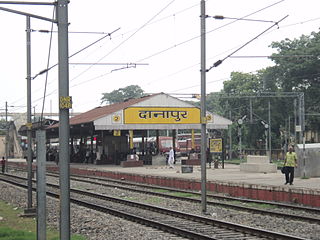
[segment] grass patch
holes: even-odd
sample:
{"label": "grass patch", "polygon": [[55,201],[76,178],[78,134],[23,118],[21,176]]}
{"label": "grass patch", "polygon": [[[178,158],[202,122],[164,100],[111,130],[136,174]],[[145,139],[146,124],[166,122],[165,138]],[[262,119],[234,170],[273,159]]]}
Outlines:
{"label": "grass patch", "polygon": [[278,207],[276,206],[268,204],[265,204],[261,203],[263,204],[255,203],[246,203],[247,206],[255,208],[264,209],[274,209]]}
{"label": "grass patch", "polygon": [[281,169],[282,166],[283,168],[284,162],[283,160],[273,160],[272,163],[277,165],[277,168],[280,169]]}
{"label": "grass patch", "polygon": [[164,189],[155,189],[152,191],[162,193],[168,193],[173,196],[182,197],[189,197],[193,198],[198,197],[198,195],[191,193],[176,192]]}
{"label": "grass patch", "polygon": [[246,161],[246,159],[232,159],[228,160],[223,161],[228,164],[233,164],[240,165],[240,163],[245,163]]}
{"label": "grass patch", "polygon": [[25,240],[36,239],[36,235],[34,233],[28,232],[22,230],[18,230],[10,229],[11,228],[0,227],[0,240]]}
{"label": "grass patch", "polygon": [[[19,215],[23,213],[23,209],[16,208],[0,200],[0,216],[2,219],[0,222],[0,240],[36,240],[36,218],[27,218],[19,217]],[[47,240],[59,240],[59,232],[51,229],[47,229]],[[84,236],[74,235],[70,238],[73,240],[86,240]]]}
{"label": "grass patch", "polygon": [[249,207],[261,209],[274,209],[278,207],[273,205],[262,203],[256,203],[244,202],[238,201],[234,200],[236,201],[230,201],[231,204],[238,205],[246,205],[244,206]]}
{"label": "grass patch", "polygon": [[177,192],[172,192],[171,195],[179,197],[185,197],[194,198],[198,198],[199,196],[199,195],[191,193]]}
{"label": "grass patch", "polygon": [[170,190],[162,189],[153,189],[152,191],[161,193],[165,193],[172,192]]}
{"label": "grass patch", "polygon": [[154,204],[159,204],[163,202],[163,199],[156,197],[151,197],[144,201],[145,203]]}
{"label": "grass patch", "polygon": [[299,179],[310,179],[310,177],[304,176],[303,176]]}

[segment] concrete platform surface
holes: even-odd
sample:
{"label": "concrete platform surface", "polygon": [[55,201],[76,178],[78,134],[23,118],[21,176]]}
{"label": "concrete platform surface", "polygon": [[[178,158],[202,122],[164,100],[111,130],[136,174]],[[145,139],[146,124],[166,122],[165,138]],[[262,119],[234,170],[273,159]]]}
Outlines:
{"label": "concrete platform surface", "polygon": [[[284,173],[283,175],[279,169],[276,173],[260,173],[244,172],[240,171],[239,165],[229,164],[225,164],[225,169],[219,168],[220,169],[208,168],[206,170],[206,177],[208,181],[213,181],[226,182],[238,184],[241,183],[261,185],[283,186],[289,188],[302,188],[309,189],[320,190],[320,178],[308,178],[310,179],[295,178],[293,185],[284,185],[285,179]],[[93,165],[75,164],[71,164],[71,167],[91,169],[94,170],[111,171],[134,174],[140,174],[157,176],[179,178],[184,178],[188,179],[201,180],[201,170],[200,166],[193,166],[193,173],[182,173],[180,165],[176,165],[174,169],[172,169],[167,166],[148,166],[129,168],[123,168],[119,166],[113,165]]]}
{"label": "concrete platform surface", "polygon": [[[225,164],[225,169],[220,168],[216,169],[207,167],[206,172],[207,190],[219,192],[228,194],[232,196],[246,197],[255,199],[298,203],[308,205],[315,207],[320,207],[320,178],[310,178],[304,179],[299,177],[295,178],[293,185],[284,185],[285,177],[279,169],[274,173],[257,173],[240,171],[240,166],[232,164]],[[200,166],[193,166],[193,172],[189,173],[182,173],[179,161],[173,169],[168,166],[157,166],[147,165],[140,167],[122,167],[118,165],[102,165],[70,163],[71,172],[77,174],[84,174],[108,177],[158,185],[162,186],[173,187],[184,189],[200,190],[201,178],[201,170]],[[26,168],[26,161],[23,159],[9,159],[9,165],[19,165]],[[58,170],[58,166],[53,162],[47,162],[47,167],[53,170]],[[34,161],[33,165],[35,169],[36,164]]]}
{"label": "concrete platform surface", "polygon": [[[212,181],[227,182],[236,184],[240,183],[273,186],[281,186],[289,188],[298,188],[320,190],[320,178],[311,178],[305,179],[298,177],[294,178],[294,185],[284,185],[285,177],[278,169],[276,173],[257,173],[240,171],[240,166],[233,164],[225,164],[224,170],[220,167],[217,169],[207,166],[206,173],[206,177],[208,181]],[[180,163],[176,164],[174,169],[169,168],[169,166],[159,166],[145,165],[141,167],[124,168],[119,165],[101,165],[87,164],[71,163],[70,168],[78,168],[92,170],[110,171],[133,174],[138,174],[158,176],[166,177],[192,179],[201,181],[201,170],[200,166],[193,166],[193,173],[182,173]],[[9,162],[21,162],[26,163],[25,159],[9,159]],[[57,165],[53,162],[47,162],[48,165]]]}

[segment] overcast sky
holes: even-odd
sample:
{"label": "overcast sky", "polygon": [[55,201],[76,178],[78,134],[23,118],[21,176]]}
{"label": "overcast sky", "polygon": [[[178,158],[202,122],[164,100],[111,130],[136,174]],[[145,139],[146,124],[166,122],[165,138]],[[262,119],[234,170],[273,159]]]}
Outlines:
{"label": "overcast sky", "polygon": [[[105,35],[91,32],[107,33],[115,31],[112,35],[69,59],[70,63],[112,63],[125,65],[70,65],[70,94],[73,98],[73,111],[78,112],[86,111],[98,106],[103,93],[134,84],[139,85],[146,93],[200,93],[200,0],[90,0],[71,0],[69,6],[69,56]],[[206,0],[206,12],[209,16],[220,15],[232,18],[239,18],[250,15],[246,18],[276,22],[288,15],[285,20],[234,55],[239,56],[269,56],[274,50],[269,47],[272,41],[297,38],[304,34],[308,35],[313,31],[319,31],[320,21],[320,0],[286,0],[282,1],[272,0]],[[6,101],[11,106],[22,106],[8,109],[12,112],[26,112],[26,104],[26,17],[6,12],[0,10],[0,29],[1,33],[0,46],[1,82],[0,105],[3,109]],[[206,18],[207,37],[206,56],[208,68],[216,61],[225,57],[233,51],[271,26],[272,22],[221,20]],[[220,65],[207,73],[207,93],[222,90],[223,82],[228,80],[232,71],[251,72],[273,65],[267,58],[229,58]],[[46,68],[49,50],[50,34],[37,32],[37,30],[51,30],[51,24],[37,19],[31,19],[32,35],[32,77]],[[57,67],[49,72],[45,105],[45,112],[58,112],[57,82]],[[32,104],[37,112],[41,112],[46,75],[40,75],[32,81]],[[53,7],[34,6],[0,5],[4,7],[19,10],[51,18],[53,14]],[[50,66],[57,63],[57,34],[53,32]],[[130,63],[142,64],[135,67],[125,68]],[[57,31],[57,26],[53,25],[53,30]],[[89,32],[91,33],[73,33],[75,32]]]}

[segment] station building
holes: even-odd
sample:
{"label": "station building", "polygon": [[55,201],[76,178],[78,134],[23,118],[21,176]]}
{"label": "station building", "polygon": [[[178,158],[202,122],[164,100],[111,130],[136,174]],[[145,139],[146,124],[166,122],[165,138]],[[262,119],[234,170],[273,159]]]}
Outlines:
{"label": "station building", "polygon": [[[163,130],[167,130],[171,132],[174,149],[177,130],[197,130],[201,129],[200,118],[200,109],[189,103],[164,93],[159,93],[146,96],[136,99],[132,99],[119,103],[98,107],[78,115],[70,118],[70,140],[71,146],[70,150],[71,158],[71,162],[83,162],[89,151],[95,155],[95,164],[119,164],[127,159],[127,156],[134,151],[133,138],[142,137],[142,142],[147,141],[147,137],[151,132],[156,135],[157,141],[159,141],[159,131]],[[227,127],[233,123],[229,120],[212,112],[207,112],[206,116],[207,126],[207,130],[214,129],[220,130],[229,128]],[[58,124],[46,127],[47,139],[53,143],[53,140],[58,138]],[[143,149],[142,155],[147,154],[147,149]]]}

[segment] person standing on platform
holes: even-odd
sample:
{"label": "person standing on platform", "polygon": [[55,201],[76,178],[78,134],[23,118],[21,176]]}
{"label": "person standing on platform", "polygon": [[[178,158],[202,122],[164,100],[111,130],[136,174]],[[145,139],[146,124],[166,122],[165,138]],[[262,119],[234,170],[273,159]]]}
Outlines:
{"label": "person standing on platform", "polygon": [[174,151],[172,147],[170,147],[169,155],[168,160],[168,161],[170,168],[174,168],[174,164],[173,166],[174,160]]}
{"label": "person standing on platform", "polygon": [[289,183],[291,185],[293,185],[294,175],[294,168],[297,167],[297,156],[295,152],[293,152],[293,147],[291,146],[290,145],[289,150],[286,154],[284,165],[285,169],[285,181],[286,179],[285,185]]}
{"label": "person standing on platform", "polygon": [[6,172],[5,171],[5,164],[6,162],[4,157],[2,157],[1,162],[2,173]]}

